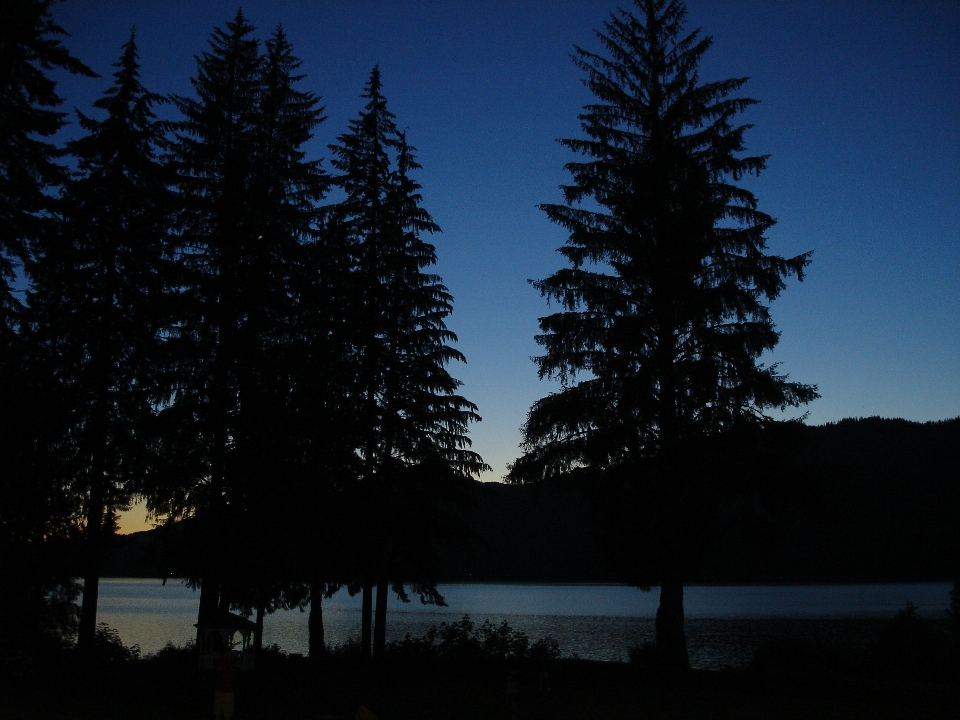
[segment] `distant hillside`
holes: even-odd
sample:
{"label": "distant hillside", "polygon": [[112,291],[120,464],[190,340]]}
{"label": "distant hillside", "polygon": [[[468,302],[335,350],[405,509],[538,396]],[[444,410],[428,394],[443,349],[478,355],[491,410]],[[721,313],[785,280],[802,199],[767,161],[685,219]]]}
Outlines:
{"label": "distant hillside", "polygon": [[[769,472],[747,512],[731,508],[718,518],[716,537],[704,546],[703,562],[692,582],[731,583],[772,582],[872,582],[954,580],[960,576],[960,418],[927,424],[867,417],[801,429],[789,461]],[[617,581],[616,569],[596,540],[591,511],[579,492],[477,482],[475,507],[466,520],[479,539],[472,554],[446,558],[440,576],[446,581],[512,581],[598,582]],[[104,576],[159,576],[181,573],[173,559],[178,541],[177,528],[165,528],[118,538],[107,559]]]}
{"label": "distant hillside", "polygon": [[596,543],[588,509],[582,496],[577,492],[497,483],[477,483],[477,502],[475,512],[468,516],[468,523],[480,539],[472,556],[451,559],[444,575],[449,580],[498,581],[544,581],[608,582],[616,579]]}
{"label": "distant hillside", "polygon": [[798,572],[825,578],[929,580],[954,580],[960,575],[960,418],[937,422],[920,423],[874,417],[848,420],[810,428],[792,496],[809,524],[807,531],[810,549],[805,563],[798,563]]}
{"label": "distant hillside", "polygon": [[[561,493],[554,489],[476,482],[475,487],[475,505],[465,518],[475,537],[472,554],[444,557],[442,575],[447,581],[541,581],[574,580],[601,582],[614,579],[593,542],[587,510],[581,497],[572,493]],[[116,537],[105,560],[104,577],[156,577],[184,575],[183,569],[177,566],[178,548],[183,540],[176,526]]]}

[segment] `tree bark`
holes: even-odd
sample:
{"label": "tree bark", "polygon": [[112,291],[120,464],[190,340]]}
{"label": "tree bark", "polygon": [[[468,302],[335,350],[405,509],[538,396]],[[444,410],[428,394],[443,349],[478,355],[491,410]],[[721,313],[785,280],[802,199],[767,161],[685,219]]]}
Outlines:
{"label": "tree bark", "polygon": [[[78,650],[82,653],[87,653],[93,649],[95,638],[100,574],[102,562],[104,525],[104,517],[106,510],[107,483],[105,458],[107,445],[106,432],[106,420],[98,409],[94,432],[94,454],[91,465],[90,482],[90,494],[86,512],[86,552],[82,601],[80,619],[78,630]],[[105,406],[107,390],[103,384],[98,389],[98,408]]]}
{"label": "tree bark", "polygon": [[310,608],[308,622],[308,655],[311,660],[316,660],[324,656],[326,651],[322,604],[323,583],[315,582],[310,584]]}
{"label": "tree bark", "polygon": [[198,610],[198,623],[196,643],[198,647],[202,647],[202,638],[203,640],[202,628],[205,622],[212,616],[216,615],[218,611],[220,598],[219,591],[219,583],[213,576],[206,576],[201,579],[201,589]]}
{"label": "tree bark", "polygon": [[105,357],[98,342],[95,352],[96,398],[91,419],[92,435],[92,448],[89,502],[86,509],[86,552],[82,601],[78,635],[78,649],[82,654],[92,650],[95,639],[100,574],[102,562],[104,525],[107,499],[107,468],[106,457],[108,444],[107,419],[107,409],[109,386],[103,361]]}
{"label": "tree bark", "polygon": [[32,663],[37,650],[41,647],[42,609],[44,602],[44,594],[42,577],[44,565],[41,561],[35,543],[22,542],[4,544],[0,550],[0,615],[4,620],[0,627],[0,658],[25,657],[25,662]]}
{"label": "tree bark", "polygon": [[230,611],[231,596],[226,586],[222,583],[220,587],[219,603],[217,608],[219,613],[224,614]]}
{"label": "tree bark", "polygon": [[89,653],[93,648],[95,639],[102,547],[102,536],[104,507],[102,490],[95,479],[87,514],[86,561],[77,645],[78,649],[81,653]]}
{"label": "tree bark", "polygon": [[262,647],[263,628],[265,611],[264,604],[261,602],[257,604],[256,625],[256,629],[254,633],[254,651],[259,652]]}
{"label": "tree bark", "polygon": [[385,636],[387,609],[388,594],[389,586],[387,580],[381,579],[377,585],[376,609],[373,642],[373,656],[375,660],[382,660],[385,653]]}
{"label": "tree bark", "polygon": [[677,578],[662,581],[660,593],[660,600],[656,616],[656,649],[658,661],[664,666],[688,669],[689,663],[684,626],[683,585]]}
{"label": "tree bark", "polygon": [[371,656],[371,638],[372,594],[373,588],[372,583],[364,580],[362,592],[362,617],[361,640],[361,658],[366,661],[370,660]]}

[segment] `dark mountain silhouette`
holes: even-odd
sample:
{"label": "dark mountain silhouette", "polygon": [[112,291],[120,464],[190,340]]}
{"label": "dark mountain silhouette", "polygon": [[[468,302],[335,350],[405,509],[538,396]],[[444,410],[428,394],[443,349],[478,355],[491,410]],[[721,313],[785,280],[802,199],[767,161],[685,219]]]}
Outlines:
{"label": "dark mountain silhouette", "polygon": [[[722,509],[717,520],[717,537],[692,581],[704,583],[798,583],[927,581],[954,580],[960,573],[960,536],[956,531],[960,514],[960,418],[923,424],[896,419],[864,418],[801,429],[792,465],[770,471],[763,488],[750,502],[747,512],[741,506]],[[444,581],[616,582],[616,568],[603,550],[586,499],[577,491],[477,482],[476,502],[468,521],[476,536],[474,554],[447,557],[437,579]],[[184,529],[174,526],[116,538],[105,565],[105,576],[179,577],[186,573],[189,543]]]}

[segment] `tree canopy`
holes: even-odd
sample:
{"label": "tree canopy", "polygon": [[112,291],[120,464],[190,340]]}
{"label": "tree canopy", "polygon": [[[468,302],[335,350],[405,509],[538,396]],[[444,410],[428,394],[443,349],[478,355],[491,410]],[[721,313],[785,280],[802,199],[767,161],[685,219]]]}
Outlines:
{"label": "tree canopy", "polygon": [[698,473],[690,461],[702,440],[746,423],[766,423],[769,409],[800,405],[816,397],[815,387],[796,383],[760,360],[779,340],[767,305],[784,289],[787,276],[802,278],[810,253],[787,259],[767,252],[765,233],[775,224],[739,180],[764,169],[767,157],[744,155],[746,126],[735,119],[756,101],[736,96],[746,78],[702,83],[697,68],[712,42],[697,31],[684,35],[685,6],[676,0],[636,0],[636,15],[620,9],[597,34],[604,53],[577,48],[574,58],[596,100],[579,115],[585,137],[559,141],[586,159],[566,164],[573,183],[562,187],[565,203],[542,205],[549,218],[570,232],[561,252],[570,265],[532,285],[560,310],[541,319],[537,341],[545,351],[535,359],[541,378],[559,379],[562,388],[533,404],[523,428],[523,456],[510,468],[510,481],[532,482],[585,475],[619,488],[631,498],[628,523],[647,526],[645,551],[652,551],[653,583],[662,585],[657,644],[678,663],[687,663],[682,621],[682,577]]}
{"label": "tree canopy", "polygon": [[8,620],[10,646],[35,641],[52,597],[75,597],[61,541],[75,533],[75,499],[56,485],[53,471],[56,437],[61,430],[51,412],[58,410],[45,377],[24,334],[24,307],[16,292],[35,242],[49,229],[51,201],[68,174],[58,161],[63,151],[53,143],[53,137],[66,123],[66,113],[59,109],[62,103],[51,71],[59,70],[91,77],[96,74],[68,51],[60,39],[67,34],[51,17],[52,0],[15,0],[5,3],[0,32],[0,302],[0,451],[4,466],[0,478],[0,611]]}
{"label": "tree canopy", "polygon": [[112,529],[116,510],[127,506],[148,467],[148,424],[153,413],[162,307],[159,301],[168,275],[164,254],[170,199],[164,169],[157,156],[164,143],[164,131],[152,108],[163,100],[141,85],[133,33],[115,67],[114,82],[93,106],[107,115],[101,120],[77,112],[84,135],[66,145],[77,164],[52,207],[52,221],[35,243],[28,269],[33,283],[28,294],[29,337],[36,360],[47,374],[56,405],[64,414],[60,433],[55,439],[58,449],[55,472],[60,487],[77,499],[90,549],[85,566],[84,604],[80,628],[80,646],[92,643],[96,625],[96,592],[101,539],[105,526]]}
{"label": "tree canopy", "polygon": [[[354,330],[350,336],[357,363],[355,393],[356,411],[360,421],[357,452],[363,463],[357,489],[370,530],[359,539],[361,580],[368,597],[373,582],[378,583],[376,645],[382,649],[388,578],[392,578],[400,596],[405,597],[402,581],[412,579],[424,598],[440,597],[422,574],[422,559],[432,542],[416,542],[443,534],[444,504],[456,495],[457,484],[487,467],[470,447],[467,424],[479,420],[476,406],[457,393],[460,383],[446,370],[449,363],[466,359],[450,345],[457,339],[444,323],[452,310],[452,298],[439,277],[426,270],[437,262],[435,248],[422,237],[440,230],[421,204],[420,187],[410,174],[418,168],[413,149],[399,129],[383,95],[379,67],[373,68],[363,96],[367,104],[334,146],[332,166],[341,173],[333,179],[345,196],[331,211],[336,224],[346,235],[354,258],[348,314]],[[407,528],[425,521],[431,526],[426,535],[411,534]],[[415,577],[397,577],[404,570]]]}

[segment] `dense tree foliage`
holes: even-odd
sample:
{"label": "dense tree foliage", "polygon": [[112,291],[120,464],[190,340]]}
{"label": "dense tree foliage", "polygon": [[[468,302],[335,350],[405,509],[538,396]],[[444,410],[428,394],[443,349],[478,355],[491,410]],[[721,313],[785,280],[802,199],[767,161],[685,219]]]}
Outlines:
{"label": "dense tree foliage", "polygon": [[267,42],[264,54],[250,24],[239,11],[235,19],[213,33],[209,51],[199,56],[194,98],[173,98],[183,116],[171,154],[180,202],[175,252],[178,263],[177,322],[169,331],[172,394],[161,425],[174,430],[165,448],[174,481],[152,497],[156,512],[197,518],[205,532],[204,554],[200,559],[202,579],[201,614],[229,607],[230,593],[220,585],[230,577],[234,583],[250,568],[241,568],[239,527],[245,527],[244,541],[261,538],[266,519],[282,513],[273,499],[293,499],[281,489],[290,408],[289,347],[296,333],[296,270],[303,261],[301,244],[309,234],[327,183],[317,161],[307,160],[301,148],[323,116],[316,95],[296,89],[298,62],[283,32],[278,29]]}
{"label": "dense tree foliage", "polygon": [[[468,422],[479,420],[475,406],[456,392],[460,384],[447,370],[448,364],[465,358],[449,344],[457,339],[446,327],[445,319],[452,311],[452,298],[438,276],[425,271],[436,262],[435,248],[421,237],[440,230],[420,204],[419,187],[410,174],[419,167],[404,134],[399,132],[382,92],[379,68],[374,67],[364,93],[365,108],[333,146],[335,181],[345,196],[331,211],[337,225],[345,232],[354,257],[353,288],[348,312],[354,329],[350,337],[357,362],[355,401],[359,422],[358,451],[362,465],[356,492],[364,509],[362,519],[370,528],[358,539],[365,619],[369,617],[371,586],[377,583],[377,620],[373,638],[376,651],[383,649],[388,582],[392,578],[397,592],[405,598],[401,580],[413,579],[423,598],[438,599],[427,578],[416,574],[407,525],[418,526],[417,516],[430,510],[434,524],[445,515],[442,506],[455,492],[457,483],[486,468],[479,456],[469,449]],[[369,648],[369,620],[364,620],[363,649]],[[411,579],[396,575],[404,569],[415,574]],[[442,529],[435,525],[430,532],[435,535]],[[419,547],[415,556],[421,557],[425,548]]]}
{"label": "dense tree foliage", "polygon": [[[50,18],[51,0],[12,0],[4,4],[3,21],[0,25],[0,253],[0,453],[3,459],[0,488],[0,612],[7,620],[3,637],[15,645],[29,638],[33,640],[44,621],[42,608],[50,590],[69,579],[62,549],[51,553],[51,542],[72,535],[75,503],[55,485],[51,471],[52,440],[60,431],[49,411],[55,408],[48,383],[32,358],[32,351],[22,334],[23,306],[14,293],[20,266],[28,259],[34,243],[48,228],[50,199],[66,176],[66,169],[56,161],[61,153],[51,139],[65,124],[66,114],[58,109],[62,102],[50,71],[60,70],[92,77],[94,73],[63,46],[60,39],[67,33]],[[59,595],[70,597],[72,588]]]}
{"label": "dense tree foliage", "polygon": [[16,262],[27,259],[31,242],[38,237],[44,226],[42,211],[48,207],[49,197],[44,190],[58,187],[65,178],[65,168],[55,161],[60,152],[48,139],[64,127],[66,114],[58,109],[62,101],[48,72],[55,68],[94,77],[92,70],[70,54],[58,37],[67,33],[50,18],[51,0],[12,0],[5,4],[4,21],[0,27],[0,110],[3,120],[3,131],[0,140],[0,283],[0,327],[6,336],[20,305],[11,294],[11,283],[15,277]]}
{"label": "dense tree foliage", "polygon": [[[59,150],[47,140],[65,124],[49,69],[93,74],[60,46],[47,2],[16,1],[1,32],[4,137],[0,144],[0,258],[5,469],[0,512],[4,561],[21,557],[24,567],[4,566],[6,576],[21,576],[44,555],[63,566],[3,596],[33,609],[33,626],[46,596],[69,608],[80,587],[67,580],[72,573],[84,574],[79,646],[88,646],[95,634],[100,558],[114,528],[115,513],[138,495],[156,518],[179,522],[167,549],[201,590],[200,619],[234,608],[263,614],[282,607],[311,607],[311,648],[323,650],[322,599],[353,581],[379,582],[384,610],[388,583],[405,598],[405,581],[425,600],[442,601],[430,580],[438,538],[450,535],[455,490],[485,465],[470,449],[465,430],[477,414],[445,367],[461,357],[444,323],[453,301],[438,277],[425,271],[437,258],[421,235],[439,230],[421,206],[414,153],[386,110],[376,70],[367,89],[371,104],[335,147],[340,202],[322,205],[333,180],[304,149],[324,117],[318,96],[302,88],[301,65],[281,27],[262,43],[242,13],[213,32],[207,51],[198,56],[192,95],[170,98],[181,120],[158,122],[153,110],[163,100],[141,86],[134,38],[125,45],[111,85],[89,116],[78,111],[81,133]],[[29,301],[26,314],[10,292],[18,263],[24,264]],[[78,618],[59,612],[56,625],[67,633]],[[69,155],[70,172],[56,163],[57,155]]]}
{"label": "dense tree foliage", "polygon": [[570,231],[568,243],[560,250],[571,266],[533,284],[545,298],[557,302],[561,310],[541,319],[543,355],[536,358],[540,376],[559,379],[562,389],[534,403],[524,426],[524,456],[511,467],[510,478],[521,483],[588,474],[618,494],[618,507],[629,507],[629,525],[621,533],[628,547],[641,543],[652,571],[645,582],[662,587],[657,620],[657,647],[666,662],[687,665],[683,618],[682,589],[696,523],[692,510],[705,469],[693,463],[704,440],[741,425],[765,422],[767,409],[799,405],[817,397],[813,387],[795,383],[758,359],[778,342],[767,304],[779,295],[789,275],[801,278],[810,254],[787,259],[766,253],[765,232],[775,223],[737,181],[764,168],[765,157],[743,156],[745,127],[734,119],[755,101],[734,96],[746,79],[702,83],[696,70],[712,41],[694,32],[683,36],[684,4],[675,0],[636,0],[636,15],[620,10],[597,33],[606,55],[577,48],[575,59],[596,99],[580,116],[585,138],[560,141],[587,160],[567,164],[574,181],[563,188],[566,203],[542,205],[550,219]]}
{"label": "dense tree foliage", "polygon": [[57,425],[55,471],[58,488],[78,501],[88,547],[79,640],[82,649],[92,643],[94,636],[102,533],[113,526],[114,512],[127,506],[141,477],[148,472],[148,429],[153,410],[163,281],[168,275],[164,261],[167,214],[170,206],[163,168],[155,155],[163,143],[163,130],[152,109],[162,99],[144,89],[140,82],[135,41],[132,35],[117,65],[113,84],[93,106],[107,115],[102,121],[79,113],[79,123],[85,134],[66,146],[78,164],[53,207],[53,220],[34,246],[33,259],[28,266],[32,284],[29,294],[29,339],[37,362],[47,376],[57,412],[65,414]]}

